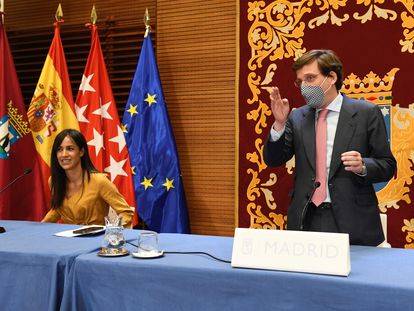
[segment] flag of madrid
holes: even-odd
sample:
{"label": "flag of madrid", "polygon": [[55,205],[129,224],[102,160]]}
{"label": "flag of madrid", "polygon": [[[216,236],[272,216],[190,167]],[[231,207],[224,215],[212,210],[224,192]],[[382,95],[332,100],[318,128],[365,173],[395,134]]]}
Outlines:
{"label": "flag of madrid", "polygon": [[[91,25],[92,38],[91,39],[91,48],[78,93],[75,105],[76,113],[80,129],[87,141],[91,160],[97,169],[108,174],[112,182],[117,186],[118,190],[122,193],[129,205],[135,209],[135,197],[129,155],[119,118],[103,56],[97,26]],[[137,219],[135,219],[133,224],[137,224]]]}

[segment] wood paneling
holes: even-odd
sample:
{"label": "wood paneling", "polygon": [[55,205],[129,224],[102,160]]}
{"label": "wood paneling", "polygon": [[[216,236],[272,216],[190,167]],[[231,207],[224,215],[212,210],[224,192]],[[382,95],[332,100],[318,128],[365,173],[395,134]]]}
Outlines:
{"label": "wood paneling", "polygon": [[170,1],[166,0],[157,0],[157,55],[161,79],[177,143],[189,209],[192,232],[199,234],[233,235],[235,223],[235,104],[236,33],[236,2],[216,0],[205,1],[183,0]]}
{"label": "wood paneling", "polygon": [[56,1],[38,0],[5,0],[6,24],[9,27],[15,29],[24,29],[48,26],[52,25],[55,21],[55,13],[60,2],[62,7],[65,23],[81,26],[90,21],[92,6],[95,5],[99,21],[111,20],[124,21],[123,23],[135,23],[140,29],[143,25],[143,17],[147,7],[152,20],[151,24],[155,24],[155,15],[156,1],[146,0],[135,1],[121,0],[60,0]]}
{"label": "wood paneling", "polygon": [[[94,3],[98,17],[98,24],[102,48],[115,99],[121,119],[137,63],[145,29],[143,18],[146,7],[153,16],[152,21],[155,25],[155,1],[116,1],[112,0],[90,1],[40,1],[28,0],[26,1],[5,1],[6,17],[5,23],[10,44],[21,86],[25,104],[29,105],[53,37],[53,25],[58,4],[61,3],[65,22],[62,24],[60,32],[68,66],[69,74],[72,85],[73,95],[75,101],[90,47],[90,30],[84,26],[90,21],[91,10]],[[154,24],[154,34],[156,28]]]}

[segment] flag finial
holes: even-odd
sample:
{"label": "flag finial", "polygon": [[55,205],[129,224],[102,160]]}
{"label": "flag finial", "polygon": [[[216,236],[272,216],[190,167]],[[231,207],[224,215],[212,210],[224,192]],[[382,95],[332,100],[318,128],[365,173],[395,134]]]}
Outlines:
{"label": "flag finial", "polygon": [[0,0],[0,23],[4,23],[4,13],[5,15],[4,10],[5,12],[4,7],[4,0]]}
{"label": "flag finial", "polygon": [[62,8],[60,2],[59,5],[55,14],[56,21],[58,22],[62,20],[63,18],[63,13]]}
{"label": "flag finial", "polygon": [[91,12],[91,21],[93,25],[95,25],[98,17],[97,14],[95,7],[95,6],[94,4]]}
{"label": "flag finial", "polygon": [[148,12],[148,8],[147,7],[144,15],[144,22],[146,30],[145,33],[144,37],[146,38],[151,31],[150,21],[150,17]]}

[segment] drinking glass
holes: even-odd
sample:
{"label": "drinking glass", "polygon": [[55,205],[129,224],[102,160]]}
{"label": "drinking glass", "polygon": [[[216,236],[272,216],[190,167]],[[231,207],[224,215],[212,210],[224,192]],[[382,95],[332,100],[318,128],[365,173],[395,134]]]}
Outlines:
{"label": "drinking glass", "polygon": [[109,221],[109,219],[105,216],[105,222],[106,226],[105,235],[103,241],[102,249],[106,251],[109,254],[114,253],[112,254],[118,253],[122,249],[126,242],[123,234],[122,217],[118,217],[118,219],[114,222]]}
{"label": "drinking glass", "polygon": [[158,254],[159,253],[158,242],[158,234],[155,232],[143,232],[139,234],[138,239],[138,253],[148,255],[154,254]]}

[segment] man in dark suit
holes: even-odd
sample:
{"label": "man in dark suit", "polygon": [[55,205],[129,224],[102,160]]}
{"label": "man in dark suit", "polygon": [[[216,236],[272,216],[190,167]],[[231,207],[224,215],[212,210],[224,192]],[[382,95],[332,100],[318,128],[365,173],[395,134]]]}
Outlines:
{"label": "man in dark suit", "polygon": [[386,129],[381,111],[377,105],[364,101],[352,99],[338,92],[342,86],[342,64],[334,52],[327,50],[313,50],[304,54],[294,63],[293,68],[296,73],[295,85],[299,87],[307,105],[291,111],[288,100],[281,97],[279,90],[276,86],[270,91],[271,107],[275,121],[264,147],[264,160],[268,166],[280,166],[295,156],[295,167],[294,186],[288,211],[287,224],[289,230],[303,230],[325,232],[338,232],[349,233],[351,244],[376,246],[384,241],[378,206],[378,201],[372,183],[385,182],[392,178],[396,169],[396,163],[389,146]]}

